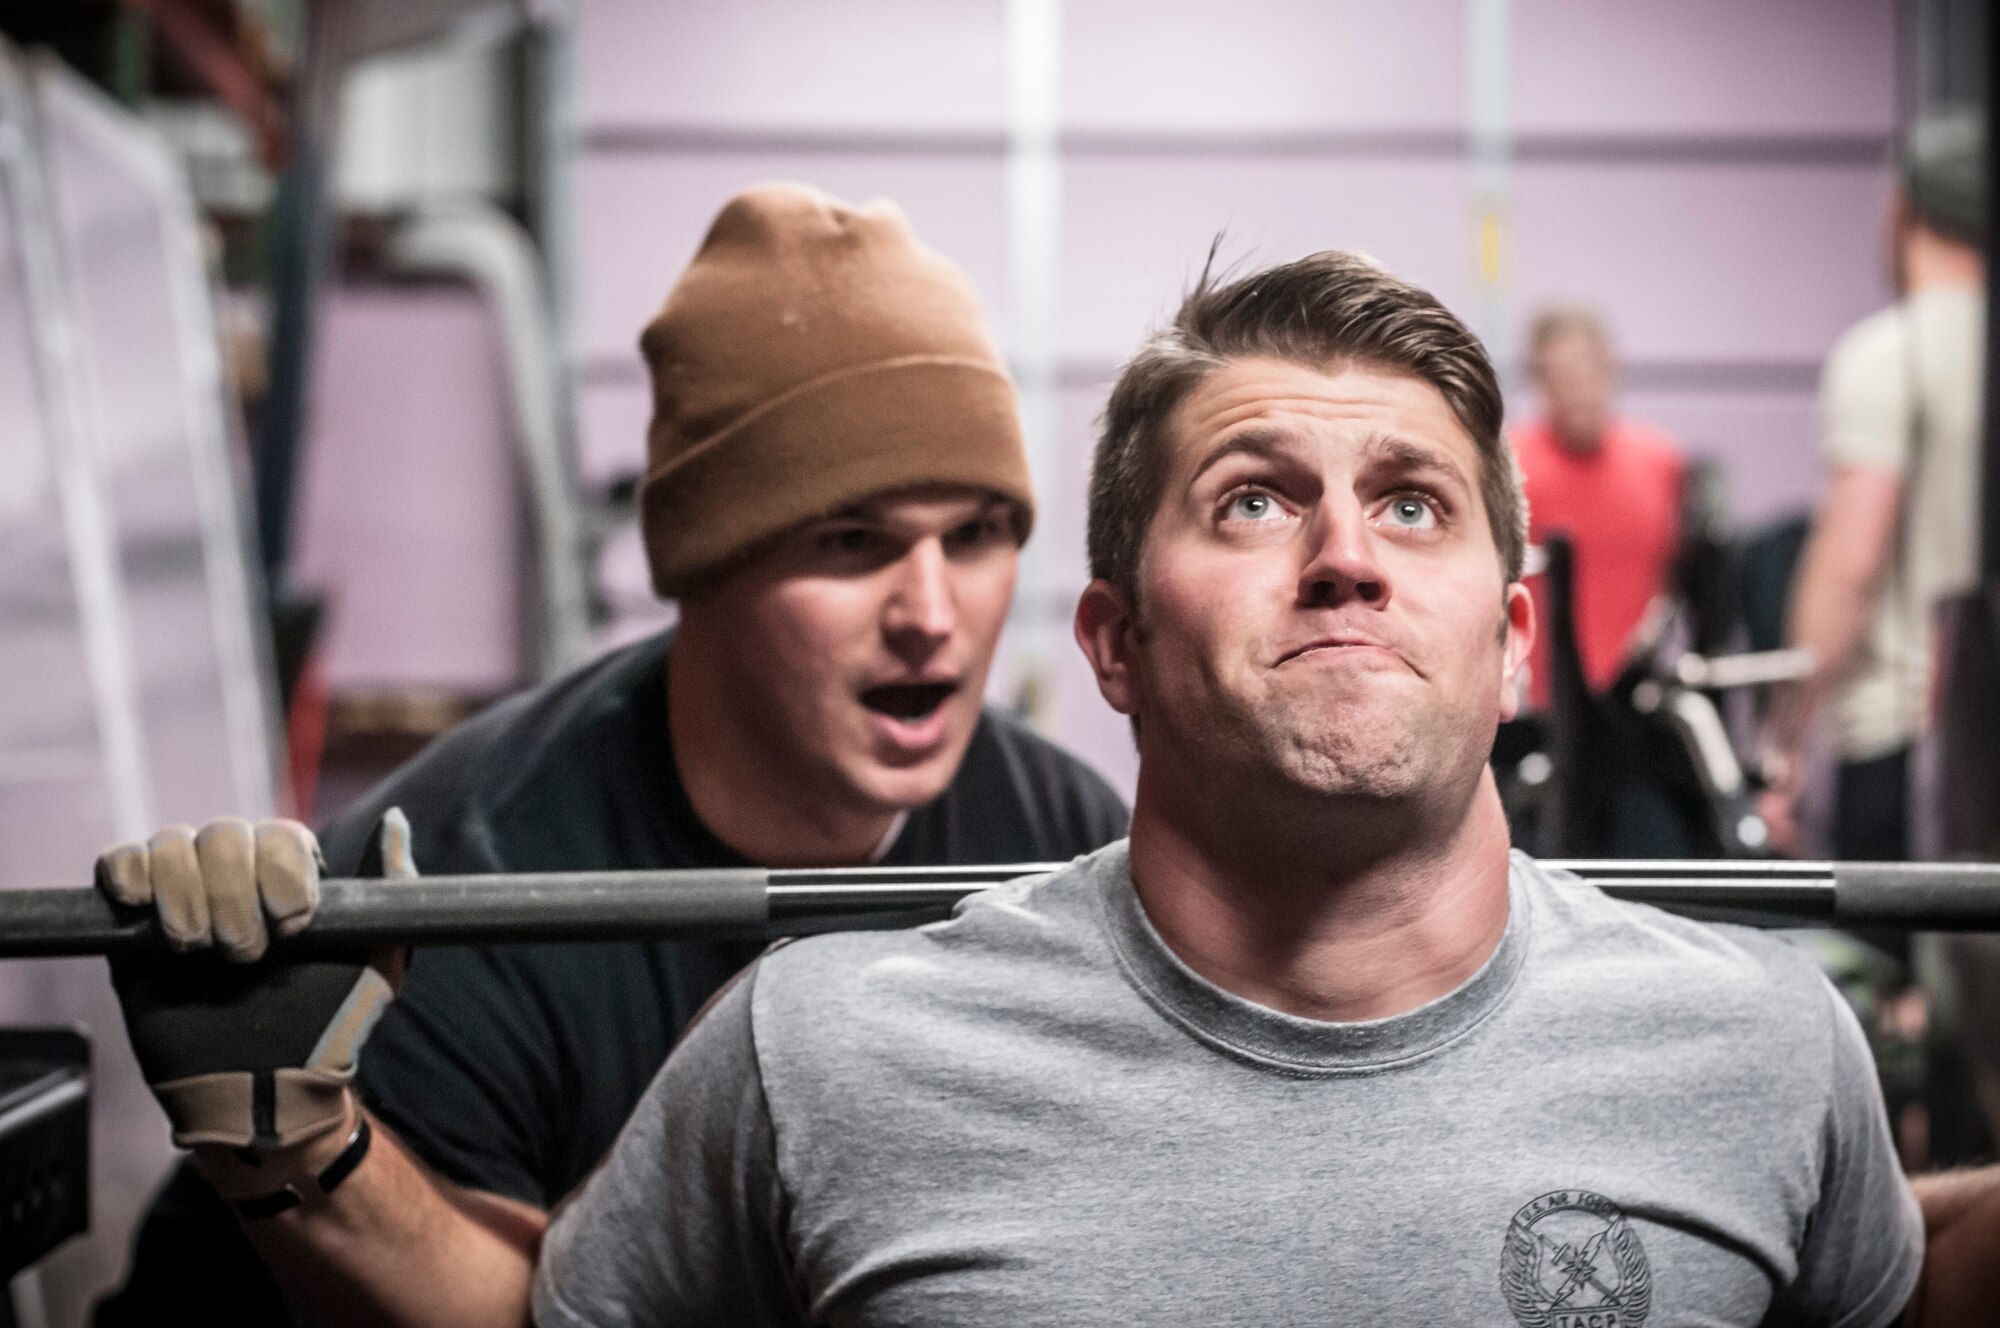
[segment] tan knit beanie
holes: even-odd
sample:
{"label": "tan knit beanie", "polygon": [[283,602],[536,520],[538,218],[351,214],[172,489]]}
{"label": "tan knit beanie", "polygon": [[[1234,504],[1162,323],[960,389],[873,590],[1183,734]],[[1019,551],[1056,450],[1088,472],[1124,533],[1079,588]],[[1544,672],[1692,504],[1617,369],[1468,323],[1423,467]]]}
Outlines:
{"label": "tan knit beanie", "polygon": [[679,596],[774,534],[876,494],[928,483],[990,489],[1020,506],[1024,538],[1034,505],[1013,387],[986,331],[975,290],[956,266],[918,244],[900,210],[885,201],[854,208],[805,185],[775,184],[748,189],[728,202],[640,343],[654,383],[654,412],[641,506],[654,585],[662,596]]}

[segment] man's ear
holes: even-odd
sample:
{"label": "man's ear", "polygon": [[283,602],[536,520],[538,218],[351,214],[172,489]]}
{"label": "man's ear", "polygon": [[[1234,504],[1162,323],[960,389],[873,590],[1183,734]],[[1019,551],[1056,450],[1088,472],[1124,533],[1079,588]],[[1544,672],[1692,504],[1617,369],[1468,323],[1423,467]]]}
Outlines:
{"label": "man's ear", "polygon": [[1077,643],[1093,668],[1101,694],[1114,710],[1129,716],[1135,715],[1137,705],[1134,648],[1136,634],[1134,617],[1125,593],[1106,580],[1093,580],[1081,594],[1072,624]]}
{"label": "man's ear", "polygon": [[1536,641],[1538,626],[1533,599],[1523,582],[1516,581],[1508,586],[1505,593],[1505,635],[1503,641],[1501,719],[1508,722],[1519,714],[1522,674],[1528,663]]}

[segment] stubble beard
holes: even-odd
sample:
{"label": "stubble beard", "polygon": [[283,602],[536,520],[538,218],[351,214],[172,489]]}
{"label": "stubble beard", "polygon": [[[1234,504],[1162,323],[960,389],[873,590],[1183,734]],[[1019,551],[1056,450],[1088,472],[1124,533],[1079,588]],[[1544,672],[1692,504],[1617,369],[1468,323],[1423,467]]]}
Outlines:
{"label": "stubble beard", "polygon": [[1431,762],[1424,758],[1435,740],[1434,723],[1399,723],[1380,712],[1388,708],[1379,697],[1369,706],[1344,705],[1331,697],[1277,694],[1249,697],[1212,685],[1152,707],[1145,725],[1163,730],[1160,756],[1199,773],[1195,783],[1215,793],[1253,794],[1264,807],[1268,801],[1392,803],[1412,796],[1424,786]]}
{"label": "stubble beard", "polygon": [[[1467,732],[1485,719],[1473,706],[1450,706],[1426,684],[1418,695],[1365,694],[1383,685],[1378,679],[1360,683],[1363,695],[1342,697],[1338,686],[1238,690],[1211,659],[1192,651],[1178,660],[1152,660],[1152,696],[1143,725],[1134,727],[1146,760],[1179,767],[1179,775],[1164,782],[1179,789],[1166,800],[1172,815],[1208,824],[1212,835],[1239,842],[1265,833],[1287,838],[1370,840],[1375,850],[1390,850],[1472,789],[1486,761],[1486,749],[1470,761],[1464,752]],[[1156,683],[1178,675],[1183,684],[1163,695]],[[1142,646],[1156,646],[1142,620],[1137,635]]]}
{"label": "stubble beard", "polygon": [[1428,786],[1438,734],[1423,715],[1390,716],[1382,699],[1364,707],[1293,696],[1276,698],[1258,707],[1234,706],[1228,717],[1246,756],[1271,779],[1309,800],[1339,804],[1377,804],[1385,807],[1410,800]]}

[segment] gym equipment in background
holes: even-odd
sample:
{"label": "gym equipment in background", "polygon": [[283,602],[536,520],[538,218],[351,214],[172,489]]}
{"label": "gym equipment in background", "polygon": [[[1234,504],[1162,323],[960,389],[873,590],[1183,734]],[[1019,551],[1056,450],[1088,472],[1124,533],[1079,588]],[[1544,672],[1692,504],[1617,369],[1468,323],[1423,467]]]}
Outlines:
{"label": "gym equipment in background", "polygon": [[68,1238],[89,1226],[89,1041],[83,1034],[67,1029],[0,1029],[0,1284],[28,1268]]}

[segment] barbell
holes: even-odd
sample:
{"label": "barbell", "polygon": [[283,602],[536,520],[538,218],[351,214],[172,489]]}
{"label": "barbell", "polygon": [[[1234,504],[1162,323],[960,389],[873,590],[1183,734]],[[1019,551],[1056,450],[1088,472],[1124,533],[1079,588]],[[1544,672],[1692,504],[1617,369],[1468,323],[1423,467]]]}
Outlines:
{"label": "barbell", "polygon": [[[943,914],[967,894],[1016,878],[1058,870],[1062,863],[777,870],[749,868],[445,875],[398,881],[332,877],[321,882],[321,903],[309,927],[273,946],[279,953],[349,952],[374,946],[772,937],[832,930],[901,926]],[[1705,919],[1765,926],[1837,926],[1916,930],[2000,932],[2000,865],[1977,863],[1845,863],[1744,860],[1544,861],[1545,867],[1568,871],[1614,896]],[[0,959],[146,952],[166,946],[151,910],[120,907],[92,887],[0,891]]]}

